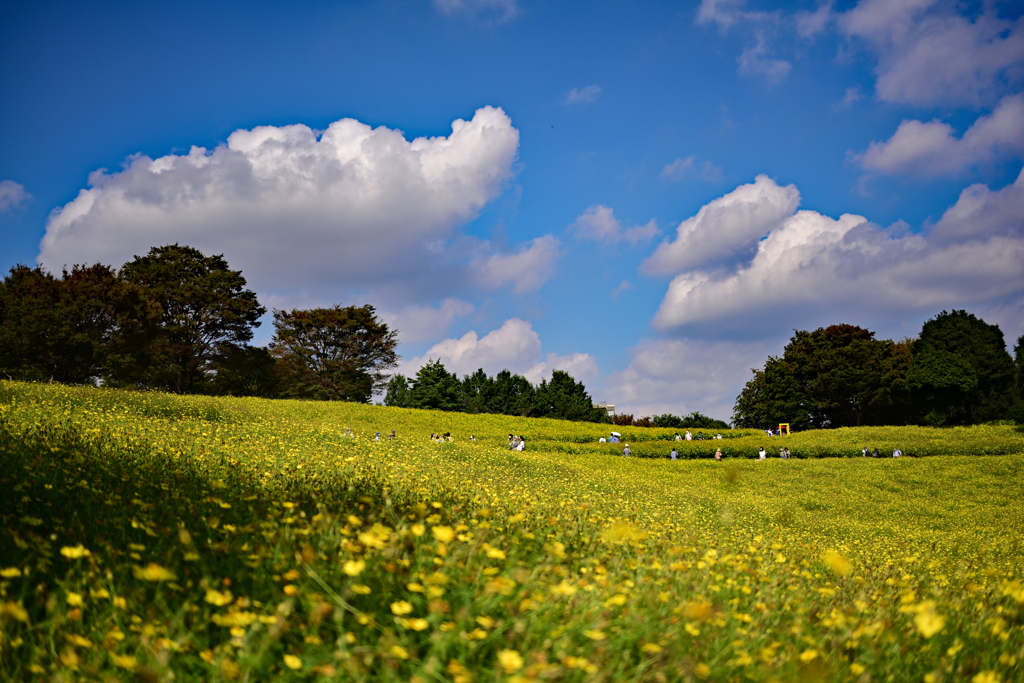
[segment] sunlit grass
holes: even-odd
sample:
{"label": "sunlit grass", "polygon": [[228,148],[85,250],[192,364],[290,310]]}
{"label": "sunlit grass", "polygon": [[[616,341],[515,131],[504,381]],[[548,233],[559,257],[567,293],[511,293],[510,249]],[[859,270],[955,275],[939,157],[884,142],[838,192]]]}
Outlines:
{"label": "sunlit grass", "polygon": [[[1020,532],[1024,518],[1024,445],[1014,428],[845,430],[774,438],[730,433],[722,441],[682,443],[682,448],[724,447],[726,462],[621,458],[617,446],[595,443],[605,426],[332,404],[182,397],[0,382],[0,679],[281,680],[487,681],[770,680],[1019,680],[1024,652]],[[892,443],[928,458],[748,460],[759,443],[789,445],[795,456],[815,443],[836,451]],[[674,430],[626,431],[635,454],[667,455]],[[509,432],[526,435],[528,450],[514,454],[504,447]],[[453,443],[432,444],[431,432],[454,434]],[[395,428],[398,440],[373,441]]]}

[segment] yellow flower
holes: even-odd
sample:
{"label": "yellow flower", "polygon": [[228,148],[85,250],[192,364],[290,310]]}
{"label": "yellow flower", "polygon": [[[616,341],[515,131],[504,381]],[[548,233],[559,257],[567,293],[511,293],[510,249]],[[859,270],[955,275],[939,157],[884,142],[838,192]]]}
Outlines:
{"label": "yellow flower", "polygon": [[945,622],[945,618],[937,614],[933,611],[929,609],[921,612],[915,616],[914,621],[918,631],[923,637],[927,638],[931,637],[943,629]]}
{"label": "yellow flower", "polygon": [[692,623],[685,623],[684,629],[690,634],[695,637],[700,636],[700,630],[697,626]]}
{"label": "yellow flower", "polygon": [[73,607],[81,606],[83,603],[83,599],[82,595],[73,592],[69,592],[66,597],[67,604]]}
{"label": "yellow flower", "polygon": [[83,547],[81,544],[74,547],[62,547],[60,553],[65,557],[69,559],[76,559],[91,556],[91,552]]}
{"label": "yellow flower", "polygon": [[703,679],[707,679],[711,674],[711,669],[707,664],[703,663],[699,663],[695,668],[694,672],[697,677]]}
{"label": "yellow flower", "polygon": [[412,612],[413,607],[408,601],[399,601],[391,603],[391,610],[394,614],[399,616],[408,614]]}
{"label": "yellow flower", "polygon": [[369,595],[372,591],[370,587],[362,584],[355,584],[351,586],[354,593],[362,595]]}
{"label": "yellow flower", "polygon": [[113,597],[113,603],[114,607],[118,609],[127,609],[127,602],[125,598],[121,597]]}
{"label": "yellow flower", "polygon": [[491,547],[487,549],[486,553],[489,558],[494,559],[506,559],[505,553],[500,549]]}
{"label": "yellow flower", "polygon": [[522,668],[524,664],[523,658],[517,650],[500,650],[497,656],[499,664],[506,673],[514,673]]}
{"label": "yellow flower", "polygon": [[408,590],[412,592],[417,592],[421,593],[424,592],[424,588],[421,584],[413,582],[408,584],[407,585]]}
{"label": "yellow flower", "polygon": [[302,660],[298,657],[294,655],[285,655],[283,659],[285,665],[289,668],[293,670],[298,670],[302,668],[303,664]]}
{"label": "yellow flower", "polygon": [[823,561],[828,568],[835,573],[842,576],[846,576],[850,574],[853,568],[850,562],[836,551],[832,549],[828,549],[823,556]]}
{"label": "yellow flower", "polygon": [[984,671],[977,674],[971,679],[971,683],[1001,683],[1001,678],[997,672],[993,671]]}
{"label": "yellow flower", "polygon": [[599,641],[606,639],[606,635],[603,631],[597,630],[587,630],[582,634],[586,637],[592,640]]}
{"label": "yellow flower", "polygon": [[128,670],[134,670],[137,666],[137,661],[136,657],[129,655],[119,655],[111,653],[111,658],[115,666]]}
{"label": "yellow flower", "polygon": [[8,567],[0,570],[0,577],[7,578],[14,578],[22,576],[22,573],[20,569],[16,567]]}
{"label": "yellow flower", "polygon": [[425,527],[422,523],[417,523],[412,525],[411,530],[413,534],[418,537],[422,536],[425,532]]}
{"label": "yellow flower", "polygon": [[475,621],[481,626],[487,629],[493,628],[496,622],[492,617],[488,616],[478,616]]}
{"label": "yellow flower", "polygon": [[231,593],[229,591],[221,592],[215,591],[217,590],[207,589],[205,596],[205,601],[216,606],[223,606],[232,602],[233,598]]}
{"label": "yellow flower", "polygon": [[362,560],[349,560],[344,563],[343,570],[346,575],[354,577],[359,575],[365,568],[365,562]]}
{"label": "yellow flower", "polygon": [[291,596],[296,595],[298,591],[296,587],[292,584],[288,584],[283,587],[283,591],[286,595]]}
{"label": "yellow flower", "polygon": [[644,652],[655,654],[662,651],[663,648],[660,645],[652,643],[647,643],[642,646],[641,649]]}
{"label": "yellow flower", "polygon": [[154,582],[170,580],[173,580],[177,577],[174,573],[154,563],[149,563],[145,568],[134,566],[132,568],[135,578]]}
{"label": "yellow flower", "polygon": [[408,621],[407,623],[408,627],[416,631],[421,631],[425,630],[429,627],[429,623],[426,619],[420,618],[416,618]]}
{"label": "yellow flower", "polygon": [[390,653],[394,656],[403,659],[408,659],[409,655],[408,651],[404,647],[397,645],[393,645],[390,649]]}
{"label": "yellow flower", "polygon": [[451,527],[445,526],[436,526],[431,529],[433,537],[437,540],[443,543],[449,543],[455,538],[455,532]]}
{"label": "yellow flower", "polygon": [[864,666],[859,663],[855,662],[850,665],[850,669],[851,673],[855,676],[860,676],[866,670]]}
{"label": "yellow flower", "polygon": [[802,663],[808,663],[818,657],[819,653],[815,650],[809,649],[801,653],[798,657]]}

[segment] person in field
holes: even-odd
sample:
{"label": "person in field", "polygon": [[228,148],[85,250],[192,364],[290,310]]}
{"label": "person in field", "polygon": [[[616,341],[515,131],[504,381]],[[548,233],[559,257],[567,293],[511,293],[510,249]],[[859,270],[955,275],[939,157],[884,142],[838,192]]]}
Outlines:
{"label": "person in field", "polygon": [[759,449],[758,459],[761,460],[765,460],[766,458],[766,452],[762,445]]}
{"label": "person in field", "polygon": [[899,448],[895,448],[893,452],[893,458],[897,458],[902,456],[902,452]]}
{"label": "person in field", "polygon": [[720,446],[716,451],[714,457],[716,461],[721,461],[722,457],[722,452]]}
{"label": "person in field", "polygon": [[691,432],[687,429],[685,436],[685,440],[689,441],[693,440],[693,436]]}
{"label": "person in field", "polygon": [[678,454],[677,449],[673,448],[670,455],[670,459],[674,461],[678,459]]}
{"label": "person in field", "polygon": [[628,457],[631,455],[631,451],[629,445],[630,444],[625,444],[622,454],[624,457]]}
{"label": "person in field", "polygon": [[598,443],[606,443],[606,438],[602,435],[599,439]]}

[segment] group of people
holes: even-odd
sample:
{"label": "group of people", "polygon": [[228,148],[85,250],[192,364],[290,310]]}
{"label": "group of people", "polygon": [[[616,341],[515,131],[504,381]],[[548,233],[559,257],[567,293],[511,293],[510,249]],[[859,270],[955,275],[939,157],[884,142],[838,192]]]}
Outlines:
{"label": "group of people", "polygon": [[[392,429],[389,434],[387,438],[394,440],[396,437],[396,430]],[[381,432],[376,430],[376,435],[374,440],[377,442],[381,442]]]}
{"label": "group of people", "polygon": [[710,439],[715,440],[719,440],[723,439],[721,432],[714,436],[706,436],[700,431],[695,438],[691,431],[687,430],[684,437],[677,432],[674,437],[674,440],[678,441],[683,440],[690,441],[695,439],[700,440]]}
{"label": "group of people", "polygon": [[508,434],[508,446],[511,450],[520,451],[525,451],[525,438],[520,435]]}
{"label": "group of people", "polygon": [[[723,456],[722,451],[720,446],[716,451],[713,458],[717,461],[721,460]],[[677,451],[674,446],[669,456],[670,460],[677,460],[679,456]]]}
{"label": "group of people", "polygon": [[[790,459],[790,452],[787,446],[780,449],[780,459]],[[764,460],[767,458],[767,454],[763,446],[760,446],[758,454],[758,460]]]}
{"label": "group of people", "polygon": [[[862,457],[873,457],[875,458],[882,457],[877,447],[872,452],[866,447],[864,447],[861,452],[862,452]],[[893,458],[897,458],[903,456],[902,451],[898,448],[894,448],[892,456]]]}
{"label": "group of people", "polygon": [[442,434],[432,433],[430,438],[432,442],[438,443],[449,442],[453,440],[450,432],[446,432]]}

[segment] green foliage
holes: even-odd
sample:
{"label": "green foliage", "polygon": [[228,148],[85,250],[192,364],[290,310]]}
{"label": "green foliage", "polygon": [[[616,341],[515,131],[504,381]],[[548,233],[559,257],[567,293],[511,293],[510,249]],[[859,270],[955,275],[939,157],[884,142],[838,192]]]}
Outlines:
{"label": "green foliage", "polygon": [[409,394],[408,407],[444,411],[458,411],[462,406],[460,391],[461,387],[456,377],[446,369],[439,359],[429,361],[418,370]]}
{"label": "green foliage", "polygon": [[679,417],[669,414],[657,415],[652,418],[654,426],[665,428],[684,429],[698,429],[721,430],[729,428],[729,424],[723,421],[712,418],[703,414],[698,411],[695,411],[683,417]]}
{"label": "green foliage", "polygon": [[997,325],[990,325],[963,310],[949,312],[944,311],[925,323],[914,349],[914,358],[907,375],[907,382],[924,410],[936,412],[946,423],[969,424],[1002,418],[1012,403],[1016,368],[1006,349],[1002,332]]}
{"label": "green foliage", "polygon": [[222,255],[206,256],[194,248],[175,244],[150,249],[149,253],[124,265],[117,276],[119,280],[140,290],[145,300],[127,316],[132,324],[119,332],[113,361],[107,371],[112,384],[162,388],[178,393],[190,393],[203,391],[215,369],[218,357],[228,349],[239,347],[249,341],[266,309],[261,306],[239,271],[231,271]]}
{"label": "green foliage", "polygon": [[117,320],[119,300],[123,299],[124,289],[116,281],[114,273],[107,267],[98,264],[90,267],[74,266],[70,272],[65,270],[59,280],[39,267],[15,266],[0,285],[0,370],[10,378],[38,381],[50,380],[68,383],[91,383],[100,375],[109,350],[111,333]]}
{"label": "green foliage", "polygon": [[383,402],[385,406],[404,408],[408,406],[410,388],[408,378],[401,374],[394,374],[387,385],[386,394]]}
{"label": "green foliage", "polygon": [[280,377],[275,359],[266,348],[245,345],[239,346],[227,345],[221,349],[214,363],[215,375],[209,385],[209,393],[214,395],[237,396],[252,396],[264,398],[272,398],[279,395]]}
{"label": "green foliage", "polygon": [[270,346],[271,352],[279,361],[280,391],[287,397],[297,398],[367,402],[375,391],[385,390],[388,380],[387,370],[397,365],[397,333],[389,329],[387,324],[377,318],[374,307],[368,305],[360,307],[354,306],[285,311],[274,310],[275,334]]}
{"label": "green foliage", "polygon": [[495,376],[494,385],[488,412],[507,415],[530,416],[534,410],[535,400],[533,385],[524,377],[507,370],[503,370]]}
{"label": "green foliage", "polygon": [[550,381],[542,380],[535,393],[535,417],[547,417],[575,421],[600,422],[604,416],[604,410],[593,406],[593,402],[582,382],[576,382],[566,371],[554,370]]}

